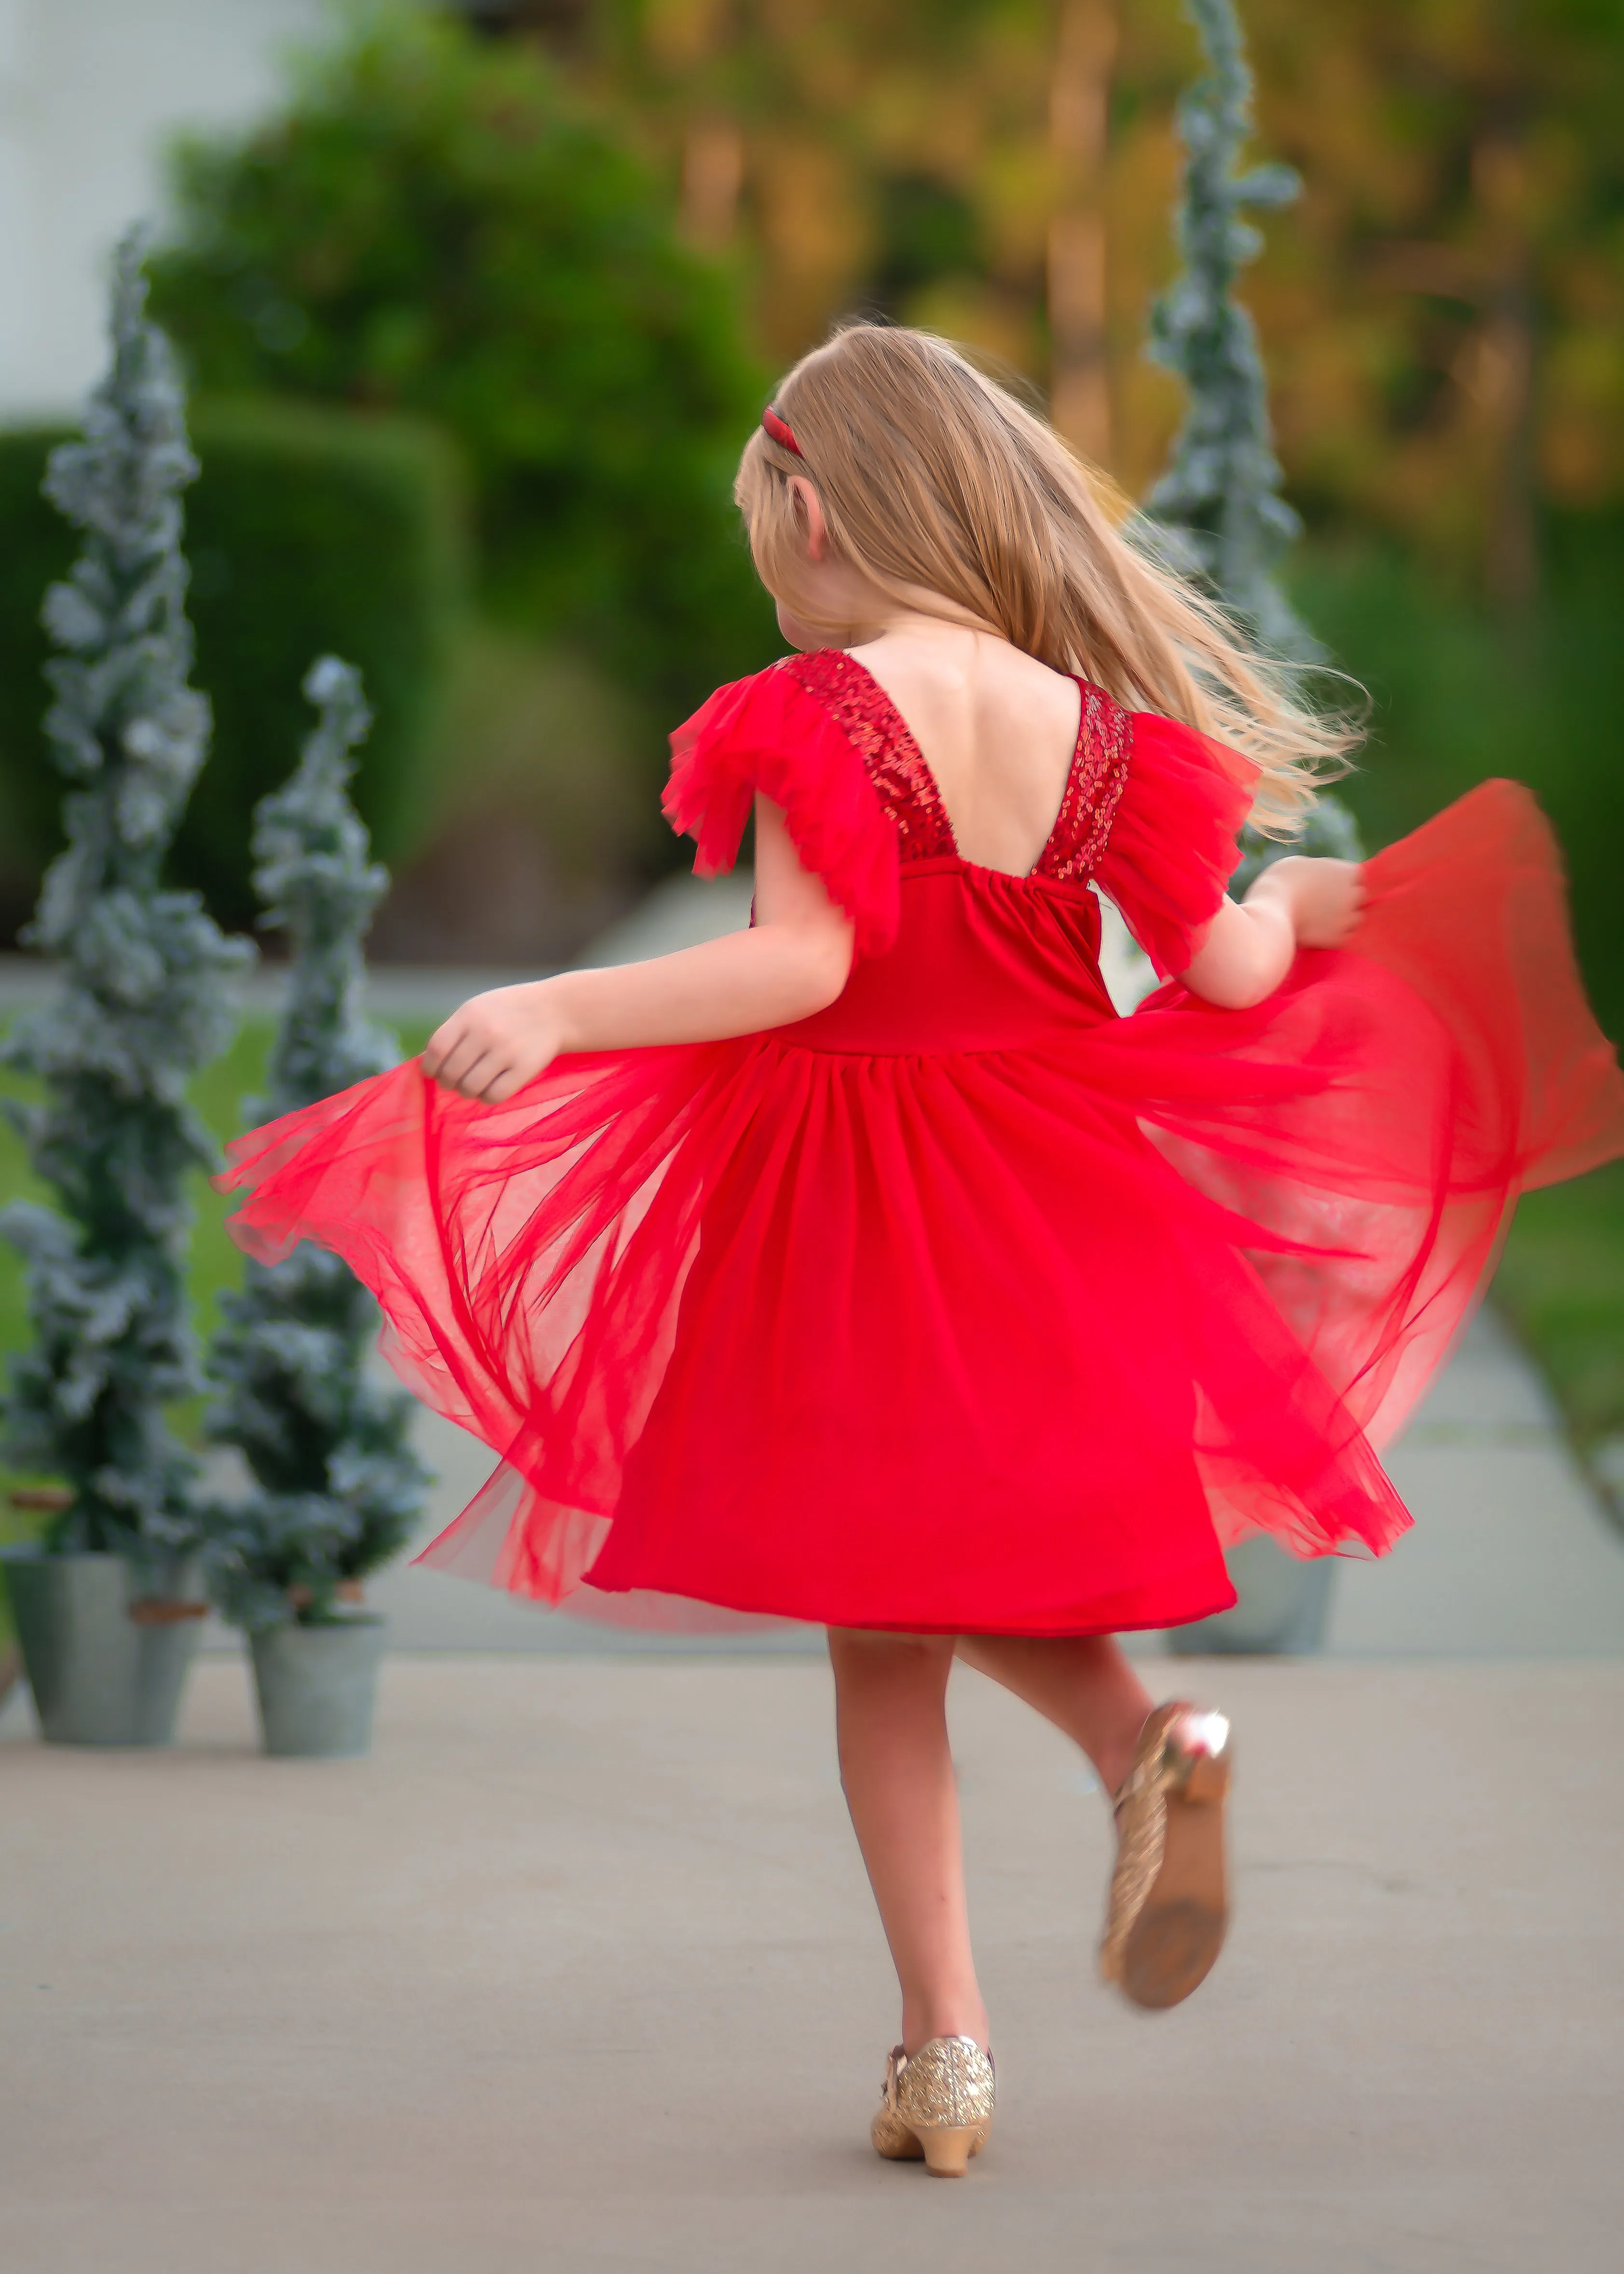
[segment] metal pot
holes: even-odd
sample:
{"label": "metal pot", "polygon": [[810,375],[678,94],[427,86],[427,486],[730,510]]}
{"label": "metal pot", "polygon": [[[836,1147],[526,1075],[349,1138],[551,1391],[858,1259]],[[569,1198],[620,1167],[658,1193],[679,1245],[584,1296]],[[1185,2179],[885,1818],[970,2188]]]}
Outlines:
{"label": "metal pot", "polygon": [[276,1756],[336,1758],[359,1756],[369,1751],[379,1668],[386,1641],[387,1623],[381,1617],[352,1616],[306,1626],[291,1622],[253,1633],[250,1638],[265,1752]]}
{"label": "metal pot", "polygon": [[1226,1561],[1240,1600],[1229,1610],[1168,1632],[1167,1645],[1177,1655],[1312,1654],[1323,1647],[1335,1559],[1326,1557],[1303,1561],[1289,1555],[1260,1533],[1249,1538],[1228,1552]]}
{"label": "metal pot", "polygon": [[114,1554],[49,1555],[28,1544],[0,1550],[17,1635],[42,1735],[49,1742],[104,1746],[161,1745],[171,1742],[181,1694],[207,1608],[190,1563],[171,1568],[154,1590],[144,1587],[138,1566]]}

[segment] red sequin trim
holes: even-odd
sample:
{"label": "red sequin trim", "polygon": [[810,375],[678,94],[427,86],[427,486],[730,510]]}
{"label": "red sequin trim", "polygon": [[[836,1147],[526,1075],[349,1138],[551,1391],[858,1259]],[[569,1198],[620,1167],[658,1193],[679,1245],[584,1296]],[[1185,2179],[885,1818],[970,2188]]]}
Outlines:
{"label": "red sequin trim", "polygon": [[[885,812],[897,827],[904,862],[958,855],[958,847],[938,786],[911,732],[889,696],[866,667],[841,650],[824,650],[786,658],[778,666],[823,704],[857,750]],[[1086,880],[1103,854],[1126,781],[1132,747],[1131,716],[1102,689],[1079,680],[1081,704],[1078,738],[1056,822],[1031,875],[1057,882]]]}
{"label": "red sequin trim", "polygon": [[1127,779],[1132,748],[1132,717],[1103,690],[1085,681],[1079,681],[1082,701],[1077,748],[1055,827],[1033,874],[1060,881],[1082,881],[1091,874],[1105,850]]}
{"label": "red sequin trim", "polygon": [[824,706],[857,750],[884,809],[898,829],[903,861],[955,855],[958,850],[936,783],[914,738],[888,695],[865,667],[841,650],[825,650],[788,657],[780,666]]}

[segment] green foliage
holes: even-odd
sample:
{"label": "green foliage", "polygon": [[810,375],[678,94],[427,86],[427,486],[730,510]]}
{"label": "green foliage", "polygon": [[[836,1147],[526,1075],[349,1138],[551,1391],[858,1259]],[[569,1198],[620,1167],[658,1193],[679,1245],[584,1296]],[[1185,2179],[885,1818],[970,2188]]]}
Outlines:
{"label": "green foliage", "polygon": [[1616,629],[1624,618],[1624,525],[1615,517],[1551,516],[1541,532],[1547,572],[1539,599],[1515,638],[1485,606],[1440,586],[1410,554],[1380,544],[1308,546],[1293,568],[1292,593],[1335,651],[1355,668],[1372,697],[1371,730],[1357,771],[1340,790],[1372,842],[1390,842],[1488,775],[1506,774],[1530,784],[1556,828],[1568,868],[1577,944],[1588,988],[1604,1028],[1624,1038],[1624,927],[1620,921],[1619,877],[1624,865],[1624,772],[1613,760],[1624,710],[1624,651]]}
{"label": "green foliage", "polygon": [[[1606,1445],[1624,1446],[1624,1163],[1614,1163],[1583,1178],[1523,1196],[1494,1284],[1495,1295],[1538,1360],[1582,1451],[1593,1455]],[[1607,1479],[1616,1497],[1624,1477]]]}
{"label": "green foliage", "polygon": [[68,782],[65,848],[50,869],[29,940],[63,967],[63,990],[49,1009],[20,1021],[5,1041],[3,1061],[41,1080],[44,1100],[9,1109],[35,1170],[60,1206],[13,1202],[0,1226],[24,1258],[34,1343],[12,1364],[3,1421],[8,1460],[63,1479],[72,1497],[48,1536],[56,1549],[112,1551],[154,1562],[188,1548],[197,1538],[196,1465],[171,1434],[163,1409],[197,1387],[182,1271],[188,1234],[187,1173],[213,1158],[213,1142],[184,1097],[187,1076],[224,1046],[236,1015],[223,981],[250,953],[218,932],[195,895],[161,888],[163,857],[208,743],[209,706],[187,683],[192,656],[178,493],[196,474],[167,342],[146,319],[139,244],[128,239],[117,253],[111,303],[112,365],[88,407],[85,438],[51,454],[48,494],[85,539],[70,577],[47,592],[45,619],[56,647],[48,728],[56,767]]}
{"label": "green foliage", "polygon": [[244,138],[187,144],[177,158],[179,242],[155,264],[155,300],[207,388],[266,390],[428,414],[460,439],[474,471],[486,599],[531,630],[570,635],[670,716],[722,677],[756,661],[771,621],[753,582],[728,498],[733,462],[762,400],[727,274],[678,242],[664,185],[528,45],[492,44],[433,12],[406,10],[367,17],[335,49],[307,62],[286,110]]}
{"label": "green foliage", "polygon": [[[374,1300],[339,1258],[304,1243],[276,1266],[248,1262],[243,1292],[222,1297],[225,1321],[211,1349],[207,1374],[216,1395],[204,1422],[210,1439],[241,1449],[256,1487],[244,1502],[214,1511],[212,1543],[218,1590],[228,1616],[252,1629],[281,1623],[293,1608],[306,1623],[333,1618],[336,1589],[387,1560],[403,1543],[420,1511],[426,1476],[407,1443],[412,1400],[368,1381],[365,1363],[379,1322]],[[347,795],[354,751],[371,725],[355,670],[328,657],[312,668],[304,689],[320,714],[293,777],[257,811],[255,884],[266,903],[265,922],[287,930],[294,951],[289,993],[271,1058],[268,1095],[246,1105],[250,1123],[274,1118],[343,1089],[395,1062],[394,1038],[359,1016],[363,938],[388,877],[369,862],[367,835]]]}
{"label": "green foliage", "polygon": [[[396,859],[417,841],[435,805],[434,724],[468,591],[463,481],[454,445],[425,423],[248,397],[194,405],[190,425],[202,469],[187,506],[199,677],[211,693],[215,746],[177,831],[169,863],[176,880],[202,889],[215,916],[233,928],[252,921],[249,841],[252,808],[280,778],[304,723],[297,686],[309,655],[335,641],[357,658],[376,695],[380,718],[357,788],[357,802],[384,853]],[[38,593],[67,570],[72,538],[41,494],[41,477],[56,434],[28,430],[0,435],[0,515],[9,540],[0,561],[0,923],[13,930],[61,837],[41,719],[45,638],[38,619]]]}

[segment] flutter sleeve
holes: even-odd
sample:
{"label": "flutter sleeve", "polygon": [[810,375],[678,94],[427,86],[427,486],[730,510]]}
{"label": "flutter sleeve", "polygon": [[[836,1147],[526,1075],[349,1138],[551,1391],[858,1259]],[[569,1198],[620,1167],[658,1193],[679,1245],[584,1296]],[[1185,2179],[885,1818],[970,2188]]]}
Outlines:
{"label": "flutter sleeve", "polygon": [[1185,725],[1147,712],[1132,714],[1132,741],[1126,781],[1104,854],[1094,870],[1094,881],[1114,903],[1163,980],[1186,970],[1199,945],[1200,935],[1217,912],[1239,856],[1237,837],[1251,809],[1259,771],[1252,762]]}
{"label": "flutter sleeve", "polygon": [[672,772],[662,803],[673,829],[696,840],[695,874],[710,877],[732,869],[757,792],[780,808],[801,865],[821,877],[830,896],[853,920],[859,953],[876,954],[892,944],[898,925],[899,850],[895,827],[884,813],[856,749],[826,710],[785,671],[773,667],[720,689],[672,735]]}

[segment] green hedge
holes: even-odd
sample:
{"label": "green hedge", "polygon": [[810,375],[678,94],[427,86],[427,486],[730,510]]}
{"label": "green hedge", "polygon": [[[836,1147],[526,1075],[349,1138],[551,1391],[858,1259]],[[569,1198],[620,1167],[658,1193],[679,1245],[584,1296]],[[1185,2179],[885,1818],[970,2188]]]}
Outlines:
{"label": "green hedge", "polygon": [[[214,742],[176,845],[175,877],[202,888],[218,921],[235,930],[252,923],[255,906],[248,881],[250,817],[259,797],[286,777],[311,722],[299,683],[315,655],[335,651],[360,667],[378,720],[363,753],[356,794],[381,858],[394,862],[414,846],[432,817],[434,718],[465,604],[469,570],[462,481],[455,446],[428,424],[247,397],[195,403],[190,422],[202,474],[184,497],[198,654],[194,680],[214,706]],[[41,673],[49,650],[38,617],[46,584],[64,574],[76,552],[76,537],[39,493],[47,454],[64,430],[0,433],[0,926],[10,939],[30,911],[43,867],[57,847],[62,782],[50,762],[41,723],[49,696]]]}

